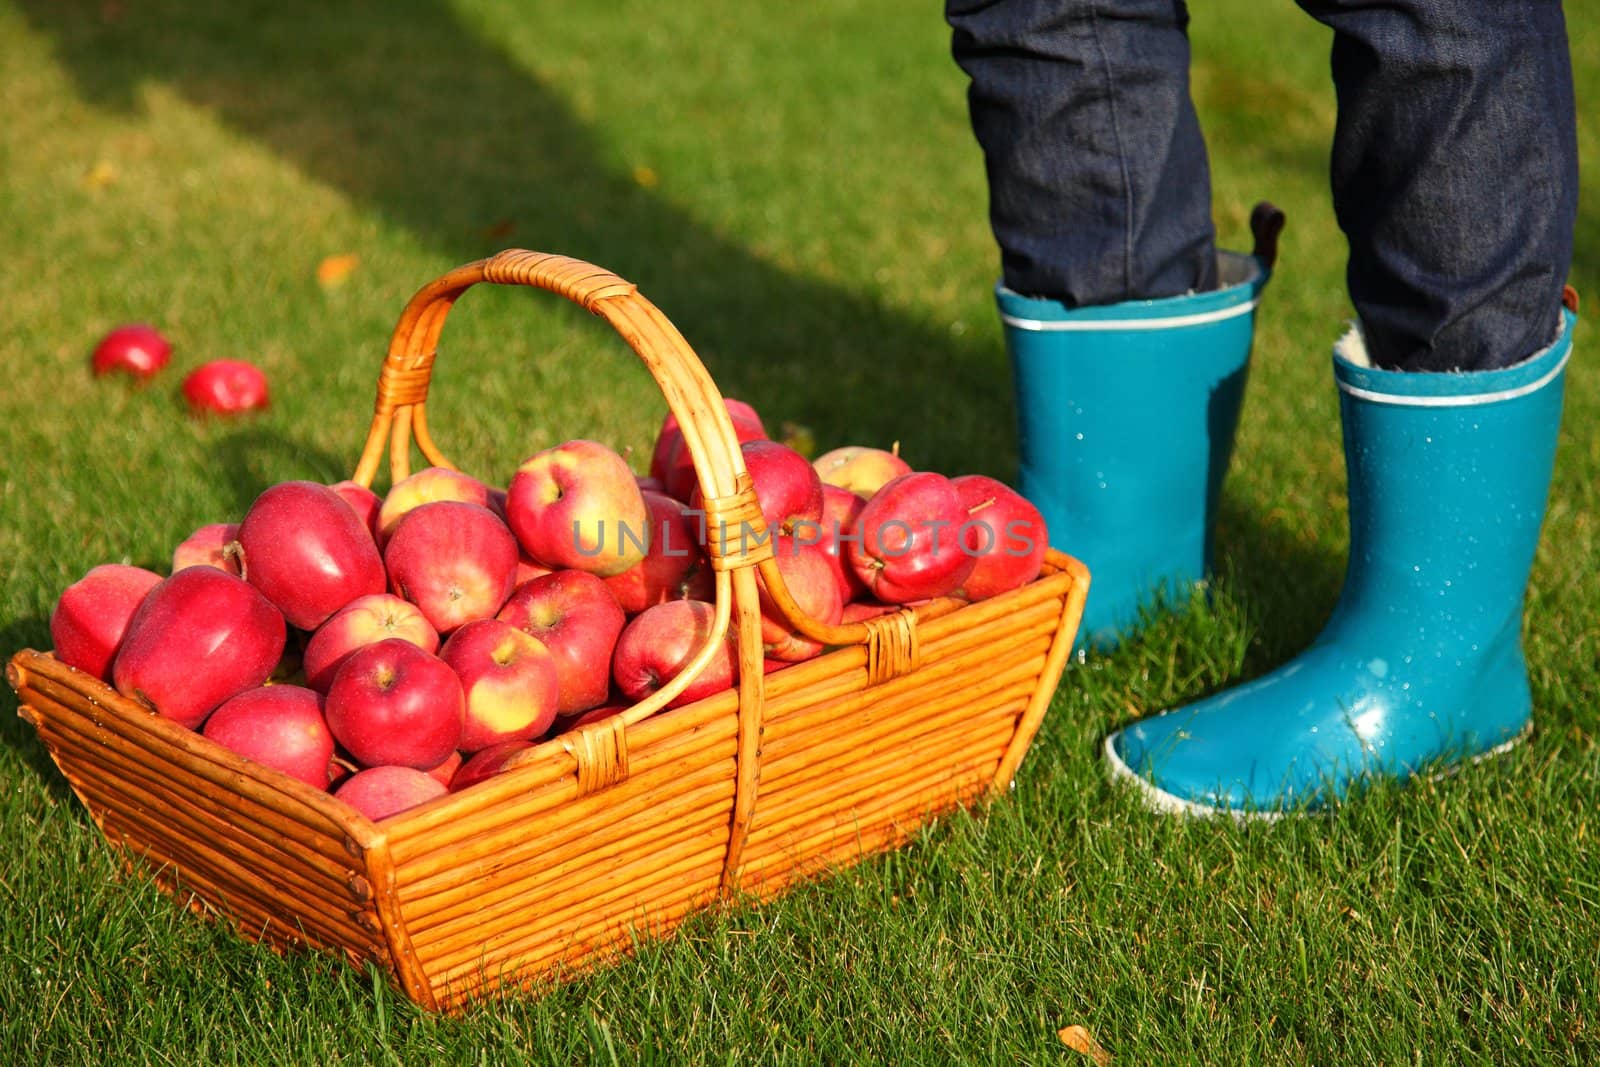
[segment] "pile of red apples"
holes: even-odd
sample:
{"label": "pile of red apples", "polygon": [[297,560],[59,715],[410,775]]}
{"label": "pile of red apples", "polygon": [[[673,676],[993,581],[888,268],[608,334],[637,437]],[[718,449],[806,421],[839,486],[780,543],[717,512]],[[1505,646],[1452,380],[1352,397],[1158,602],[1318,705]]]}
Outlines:
{"label": "pile of red apples", "polygon": [[[203,526],[176,548],[169,576],[122,563],[97,566],[63,592],[49,622],[56,656],[159,714],[246,757],[332,793],[376,820],[497,774],[542,739],[611,716],[666,686],[706,643],[715,613],[706,537],[760,537],[755,529],[707,531],[695,472],[676,420],[669,415],[660,429],[648,476],[637,476],[618,452],[590,440],[573,440],[525,458],[503,490],[455,470],[432,466],[395,482],[382,497],[356,482],[285,481],[263,491],[238,522]],[[853,445],[812,460],[770,437],[750,405],[727,400],[781,575],[794,601],[815,619],[838,625],[945,595],[981,601],[1035,579],[1047,545],[1043,520],[1029,501],[993,478],[915,471],[894,451]],[[826,651],[793,628],[761,588],[766,670],[780,670]],[[731,636],[670,707],[688,703],[737,684],[738,661]]]}

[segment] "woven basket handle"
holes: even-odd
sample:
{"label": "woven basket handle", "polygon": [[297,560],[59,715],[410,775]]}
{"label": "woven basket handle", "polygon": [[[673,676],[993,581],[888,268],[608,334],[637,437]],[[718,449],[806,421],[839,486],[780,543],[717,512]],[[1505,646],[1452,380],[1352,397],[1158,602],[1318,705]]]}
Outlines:
{"label": "woven basket handle", "polygon": [[629,724],[642,720],[678,695],[701,671],[727,633],[732,595],[729,571],[758,566],[771,598],[797,629],[813,639],[836,645],[866,644],[873,677],[891,677],[915,665],[915,621],[909,614],[834,627],[806,615],[787,590],[772,555],[773,549],[724,399],[700,360],[673,324],[631,282],[588,262],[564,256],[512,249],[452,270],[419,290],[402,312],[380,372],[374,414],[353,480],[370,488],[387,449],[391,483],[410,475],[413,442],[433,466],[456,468],[431,439],[426,414],[427,395],[438,344],[448,312],[465,291],[479,283],[525,286],[550,291],[605,319],[645,364],[677,419],[701,488],[708,529],[740,530],[747,536],[709,539],[708,549],[716,576],[716,613],[712,634],[696,659],[667,686],[623,715]]}

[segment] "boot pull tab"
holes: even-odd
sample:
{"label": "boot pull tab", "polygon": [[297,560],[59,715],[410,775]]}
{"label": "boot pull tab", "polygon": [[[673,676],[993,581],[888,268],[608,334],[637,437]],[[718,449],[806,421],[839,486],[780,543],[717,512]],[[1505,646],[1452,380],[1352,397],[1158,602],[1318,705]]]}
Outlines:
{"label": "boot pull tab", "polygon": [[1260,201],[1253,207],[1250,219],[1250,228],[1254,238],[1253,255],[1264,262],[1269,270],[1274,267],[1278,252],[1278,241],[1286,222],[1285,213],[1270,202]]}
{"label": "boot pull tab", "polygon": [[1576,289],[1570,285],[1564,285],[1562,295],[1562,303],[1572,314],[1577,315],[1579,308],[1579,295]]}

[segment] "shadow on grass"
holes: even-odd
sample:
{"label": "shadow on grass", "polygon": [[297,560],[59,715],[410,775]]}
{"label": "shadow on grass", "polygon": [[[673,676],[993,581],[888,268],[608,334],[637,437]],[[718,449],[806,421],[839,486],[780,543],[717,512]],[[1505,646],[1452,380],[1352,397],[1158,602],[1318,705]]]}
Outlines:
{"label": "shadow on grass", "polygon": [[930,469],[974,469],[1009,477],[1012,448],[1008,387],[984,341],[961,342],[858,295],[773,266],[605,163],[603,147],[562,98],[506,52],[469,29],[444,0],[333,4],[288,0],[273,4],[197,5],[177,0],[108,5],[98,0],[18,0],[28,20],[51,38],[55,55],[86,100],[109,110],[136,111],[145,84],[165,85],[310,176],[407,229],[458,264],[518,243],[595,261],[631,279],[683,329],[723,390],[811,427],[821,441],[892,439],[895,415],[918,411],[925,425],[941,427],[918,453]]}
{"label": "shadow on grass", "polygon": [[[19,701],[8,683],[0,694],[0,748],[15,751],[28,773],[42,781],[55,799],[66,801],[73,797],[70,787],[54,763],[33,727],[18,715]],[[26,648],[45,650],[51,647],[48,619],[25,617],[10,621],[0,628],[0,647],[7,659],[15,652]]]}

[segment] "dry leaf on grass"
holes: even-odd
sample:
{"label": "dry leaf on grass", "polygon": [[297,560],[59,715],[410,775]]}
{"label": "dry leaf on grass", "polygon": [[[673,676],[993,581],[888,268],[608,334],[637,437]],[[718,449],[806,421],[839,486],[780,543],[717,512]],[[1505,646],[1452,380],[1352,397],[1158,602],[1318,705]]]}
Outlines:
{"label": "dry leaf on grass", "polygon": [[360,257],[355,254],[342,254],[325,257],[318,265],[316,275],[319,285],[326,289],[333,288],[343,284],[358,266]]}
{"label": "dry leaf on grass", "polygon": [[1097,1042],[1085,1026],[1079,1025],[1071,1025],[1058,1030],[1058,1037],[1067,1047],[1092,1059],[1100,1067],[1105,1067],[1111,1063],[1112,1058],[1108,1051]]}
{"label": "dry leaf on grass", "polygon": [[98,190],[115,183],[118,177],[118,171],[115,165],[108,160],[99,159],[86,170],[81,179],[84,187],[93,190]]}

